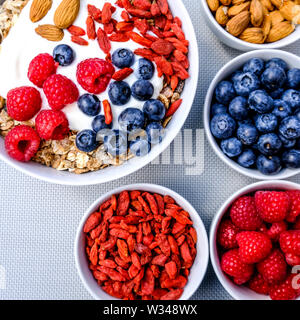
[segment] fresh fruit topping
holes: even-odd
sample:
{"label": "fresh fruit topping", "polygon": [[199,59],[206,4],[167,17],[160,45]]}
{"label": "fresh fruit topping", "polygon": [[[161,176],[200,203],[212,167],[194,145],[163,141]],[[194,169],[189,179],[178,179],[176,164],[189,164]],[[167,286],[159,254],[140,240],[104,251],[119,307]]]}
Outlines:
{"label": "fresh fruit topping", "polygon": [[20,87],[10,90],[7,95],[7,111],[9,116],[15,120],[20,121],[26,121],[32,118],[38,113],[41,108],[42,102],[40,94],[38,90],[32,87],[24,86],[25,87]]}
{"label": "fresh fruit topping", "polygon": [[234,79],[234,84],[233,82],[234,88],[235,90],[238,95],[244,97],[248,97],[251,92],[256,90],[259,89],[260,83],[259,79],[258,78],[255,74],[248,72],[246,73],[241,73],[237,75]]}
{"label": "fresh fruit topping", "polygon": [[154,87],[153,87],[152,83],[147,80],[137,80],[132,86],[131,88],[132,96],[136,99],[141,101],[145,101],[150,99],[153,95],[154,91]]}
{"label": "fresh fruit topping", "polygon": [[289,231],[285,231],[280,234],[280,241],[279,239],[281,250],[285,253],[289,253],[291,254],[300,256],[300,230],[287,230]]}
{"label": "fresh fruit topping", "polygon": [[245,149],[242,153],[238,158],[237,162],[243,167],[248,168],[250,168],[254,166],[256,162],[256,156],[252,149]]}
{"label": "fresh fruit topping", "polygon": [[293,288],[293,284],[295,276],[294,274],[289,275],[286,280],[279,284],[275,284],[270,287],[270,296],[272,300],[292,300],[297,298],[300,294],[299,289],[298,290]]}
{"label": "fresh fruit topping", "polygon": [[226,103],[224,104],[230,103],[230,102],[236,95],[236,93],[233,86],[231,82],[227,81],[221,81],[217,86],[215,90],[215,94],[216,100],[220,103]]}
{"label": "fresh fruit topping", "polygon": [[56,110],[42,110],[37,116],[35,120],[36,129],[39,135],[42,139],[49,140],[62,140],[68,135],[69,131],[69,124],[67,119],[65,115],[62,111]]}
{"label": "fresh fruit topping", "polygon": [[284,118],[281,123],[279,127],[279,131],[281,135],[285,138],[289,140],[293,139],[297,139],[300,138],[300,120],[295,116],[289,116],[291,117]]}
{"label": "fresh fruit topping", "polygon": [[213,117],[211,121],[210,128],[212,133],[216,138],[221,139],[226,139],[232,136],[232,135],[236,128],[236,123],[234,119],[229,115],[226,113],[222,113],[224,114],[218,114]]}
{"label": "fresh fruit topping", "polygon": [[148,140],[145,136],[141,137],[142,136],[139,136],[135,138],[136,139],[130,141],[129,146],[131,152],[135,155],[139,157],[145,156],[150,152],[151,148],[151,146]]}
{"label": "fresh fruit topping", "polygon": [[143,112],[139,109],[135,108],[126,108],[119,116],[118,121],[120,128],[124,131],[129,133],[136,130],[144,128],[145,124],[145,116]]}
{"label": "fresh fruit topping", "polygon": [[77,101],[79,96],[79,92],[75,84],[71,80],[64,76],[57,74],[51,76],[44,82],[43,89],[48,101],[50,107],[55,110],[60,110],[67,105]]}
{"label": "fresh fruit topping", "polygon": [[94,116],[98,115],[101,109],[101,105],[100,101],[97,96],[90,94],[85,94],[81,96],[80,96],[77,103],[80,110],[85,114],[89,116]]}
{"label": "fresh fruit topping", "polygon": [[111,106],[108,100],[103,100],[103,106],[105,119],[105,123],[108,125],[111,125],[113,120],[113,116]]}
{"label": "fresh fruit topping", "polygon": [[278,156],[267,156],[260,154],[257,159],[257,160],[256,164],[259,171],[264,174],[269,175],[274,175],[281,171],[282,167],[281,160]]}
{"label": "fresh fruit topping", "polygon": [[165,135],[165,131],[162,125],[158,122],[152,122],[146,126],[146,132],[148,137],[148,141],[152,144],[156,144],[161,143]]}
{"label": "fresh fruit topping", "polygon": [[126,68],[119,70],[117,72],[116,71],[112,77],[115,81],[121,81],[125,79],[133,73],[133,69],[129,68]]}
{"label": "fresh fruit topping", "polygon": [[78,64],[77,69],[77,75],[76,73],[78,83],[82,86],[83,90],[84,89],[90,93],[95,94],[99,94],[105,91],[115,71],[112,64],[104,60],[95,58],[85,60]]}
{"label": "fresh fruit topping", "polygon": [[112,124],[106,124],[105,120],[105,116],[103,115],[99,115],[95,117],[92,122],[92,127],[93,129],[96,133],[104,129],[110,129],[112,128]]}
{"label": "fresh fruit topping", "polygon": [[220,225],[218,230],[217,239],[218,244],[222,246],[222,247],[226,249],[230,249],[237,248],[238,246],[236,239],[237,234],[240,232],[240,229],[233,224],[230,220],[224,220]]}
{"label": "fresh fruit topping", "polygon": [[285,256],[286,262],[291,266],[299,266],[300,264],[300,255],[295,255],[288,253]]}
{"label": "fresh fruit topping", "polygon": [[53,51],[53,56],[55,61],[59,63],[59,65],[64,66],[69,66],[73,62],[75,58],[75,54],[72,48],[69,46],[65,44],[61,44],[61,45],[56,46]]}
{"label": "fresh fruit topping", "polygon": [[276,222],[272,224],[270,228],[266,231],[266,233],[271,240],[275,241],[275,242],[279,240],[280,235],[282,232],[287,230],[288,226],[286,222],[284,221],[279,221],[281,222]]}
{"label": "fresh fruit topping", "polygon": [[265,295],[268,295],[269,293],[269,283],[263,278],[261,274],[257,274],[252,278],[251,279],[248,284],[249,288],[257,293]]}
{"label": "fresh fruit topping", "polygon": [[296,218],[300,215],[300,191],[298,190],[292,190],[286,192],[290,199],[291,205],[290,211],[288,213],[286,220],[289,222],[295,222]]}
{"label": "fresh fruit topping", "polygon": [[10,157],[18,161],[25,162],[30,161],[33,156],[37,153],[40,143],[40,139],[38,135],[34,129],[28,126],[24,125],[20,125],[15,127],[11,130],[9,132],[5,138],[5,148]]}
{"label": "fresh fruit topping", "polygon": [[128,148],[127,135],[125,132],[118,130],[111,130],[109,133],[104,136],[104,146],[106,151],[113,156],[118,156],[126,153]]}
{"label": "fresh fruit topping", "polygon": [[135,73],[138,79],[147,80],[149,80],[153,78],[154,72],[155,69],[153,64],[150,60],[143,58],[138,60],[138,66]]}
{"label": "fresh fruit topping", "polygon": [[31,82],[37,86],[41,88],[42,88],[43,84],[47,78],[56,73],[56,65],[54,60],[52,56],[46,53],[44,54],[40,54],[33,59],[30,63],[28,71],[28,77]]}
{"label": "fresh fruit topping", "polygon": [[231,158],[239,156],[242,152],[242,144],[238,139],[233,137],[234,138],[225,139],[221,141],[221,145],[220,145],[223,152],[225,154],[229,157]]}
{"label": "fresh fruit topping", "polygon": [[160,121],[165,118],[166,109],[163,103],[159,100],[154,99],[150,99],[144,103],[143,110],[147,117],[150,121]]}
{"label": "fresh fruit topping", "polygon": [[94,150],[98,147],[98,143],[96,139],[96,134],[94,131],[90,130],[83,130],[78,133],[76,137],[76,145],[79,150],[85,152],[91,152]]}
{"label": "fresh fruit topping", "polygon": [[111,102],[115,105],[120,106],[124,105],[128,103],[131,97],[131,90],[127,82],[123,81],[116,81],[114,82],[113,82],[109,85],[108,94]]}
{"label": "fresh fruit topping", "polygon": [[134,55],[132,51],[128,49],[122,48],[120,48],[113,52],[112,57],[112,63],[117,67],[121,69],[126,67],[128,68],[132,66],[134,62]]}

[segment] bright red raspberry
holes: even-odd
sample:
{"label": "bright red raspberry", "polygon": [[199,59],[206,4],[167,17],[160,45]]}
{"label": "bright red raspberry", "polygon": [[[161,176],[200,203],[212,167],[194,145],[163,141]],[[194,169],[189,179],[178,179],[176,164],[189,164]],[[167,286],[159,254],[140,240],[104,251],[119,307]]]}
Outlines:
{"label": "bright red raspberry", "polygon": [[269,229],[266,233],[269,237],[272,240],[276,242],[277,240],[278,242],[281,233],[287,230],[288,226],[286,222],[284,221],[279,221],[281,222],[277,222],[273,223]]}
{"label": "bright red raspberry", "polygon": [[230,212],[230,216],[233,223],[238,227],[243,230],[253,231],[258,229],[261,225],[262,221],[257,212],[255,205],[254,198],[249,196],[244,196],[236,200],[232,206]]}
{"label": "bright red raspberry", "polygon": [[285,281],[282,282],[278,284],[274,284],[274,285],[270,287],[270,296],[272,300],[293,300],[297,298],[300,294],[300,290],[296,288],[292,288],[295,286],[295,279],[296,275],[294,274],[290,274]]}
{"label": "bright red raspberry", "polygon": [[217,240],[220,245],[224,248],[227,249],[231,249],[236,248],[238,247],[236,239],[236,236],[240,230],[228,219],[223,221],[222,221],[218,229]]}
{"label": "bright red raspberry", "polygon": [[51,75],[56,73],[56,64],[52,56],[46,53],[44,54],[40,54],[33,59],[30,63],[28,71],[28,77],[31,82],[37,86],[41,88],[42,88],[44,81]]}
{"label": "bright red raspberry", "polygon": [[270,283],[279,282],[285,280],[287,272],[287,266],[284,255],[282,253],[279,249],[275,249],[264,260],[257,264],[257,268],[258,272],[262,275],[264,279]]}
{"label": "bright red raspberry", "polygon": [[287,216],[286,219],[288,222],[295,222],[297,217],[300,215],[300,191],[298,190],[292,190],[290,191],[286,191],[286,194],[289,196],[291,203],[290,211],[289,211]]}
{"label": "bright red raspberry", "polygon": [[20,121],[26,121],[32,118],[38,113],[41,108],[42,102],[40,94],[38,90],[33,87],[23,86],[10,90],[7,95],[7,111],[9,116],[15,120]]}
{"label": "bright red raspberry", "polygon": [[269,294],[269,283],[263,278],[261,274],[257,274],[250,280],[248,285],[250,289],[260,294],[267,295]]}
{"label": "bright red raspberry", "polygon": [[56,110],[42,110],[36,118],[35,122],[37,131],[39,135],[42,139],[49,140],[61,140],[65,138],[69,131],[69,124],[67,119],[65,115],[62,111]]}
{"label": "bright red raspberry", "polygon": [[296,266],[300,265],[300,256],[295,255],[288,253],[286,255],[285,253],[285,258],[287,263],[291,266]]}
{"label": "bright red raspberry", "polygon": [[282,232],[280,236],[280,241],[279,239],[281,250],[285,253],[289,253],[295,255],[300,256],[300,230],[290,230],[288,231]]}
{"label": "bright red raspberry", "polygon": [[246,231],[244,232],[240,232],[236,237],[239,247],[239,254],[242,261],[249,264],[255,263],[259,262],[268,256],[272,248],[272,244],[270,239],[264,234],[260,232],[250,231]]}
{"label": "bright red raspberry", "polygon": [[77,69],[77,80],[81,87],[90,93],[95,94],[99,94],[105,91],[115,71],[115,70],[112,64],[102,59],[95,58],[85,60],[78,64]]}
{"label": "bright red raspberry", "polygon": [[9,132],[5,138],[5,147],[8,154],[14,159],[22,162],[26,162],[30,161],[32,157],[36,154],[39,148],[40,143],[40,139],[38,135],[34,129],[28,126],[24,125],[20,125],[15,127],[11,130]]}
{"label": "bright red raspberry", "polygon": [[293,229],[298,230],[300,230],[300,216],[299,216],[293,226]]}
{"label": "bright red raspberry", "polygon": [[67,105],[77,101],[79,96],[79,92],[75,84],[71,80],[64,76],[59,74],[55,74],[51,76],[44,82],[43,89],[48,101],[50,107],[55,110],[60,110]]}
{"label": "bright red raspberry", "polygon": [[266,222],[270,223],[277,222],[281,221],[285,219],[287,214],[290,207],[290,200],[288,196],[285,192],[273,191],[259,191],[255,193],[255,202],[257,210],[261,218]]}
{"label": "bright red raspberry", "polygon": [[240,258],[238,251],[238,249],[234,249],[224,253],[221,259],[221,268],[227,275],[231,276],[236,284],[242,285],[242,284],[248,282],[251,277],[253,273],[254,269],[253,265],[244,263]]}

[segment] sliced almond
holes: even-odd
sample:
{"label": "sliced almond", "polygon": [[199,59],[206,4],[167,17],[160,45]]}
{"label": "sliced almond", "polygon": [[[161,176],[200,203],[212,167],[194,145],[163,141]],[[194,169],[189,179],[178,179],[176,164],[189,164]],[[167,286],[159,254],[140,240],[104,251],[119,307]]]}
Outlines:
{"label": "sliced almond", "polygon": [[265,38],[264,35],[263,30],[260,28],[246,28],[240,36],[241,41],[242,40],[245,41],[252,43],[260,44],[264,43]]}
{"label": "sliced almond", "polygon": [[287,21],[284,21],[277,24],[272,27],[268,36],[266,40],[268,41],[266,42],[275,42],[284,38],[291,34],[295,29],[295,25],[294,25]]}
{"label": "sliced almond", "polygon": [[271,29],[272,23],[271,24],[271,19],[270,15],[265,15],[264,20],[262,25],[262,29],[264,34],[264,41],[266,40],[267,36],[268,36]]}
{"label": "sliced almond", "polygon": [[283,21],[284,21],[284,19],[282,15],[279,10],[276,10],[270,13],[271,22],[272,26],[273,26]]}
{"label": "sliced almond", "polygon": [[230,19],[227,24],[226,26],[226,30],[231,34],[236,37],[240,35],[248,26],[250,21],[250,14],[248,11],[244,11]]}
{"label": "sliced almond", "polygon": [[252,0],[251,3],[250,8],[251,18],[251,22],[253,26],[257,27],[261,26],[262,23],[264,18],[264,14],[262,5],[260,1],[258,0]]}
{"label": "sliced almond", "polygon": [[52,0],[33,0],[30,10],[30,20],[35,23],[39,21],[46,16],[46,15],[51,8],[52,4]]}
{"label": "sliced almond", "polygon": [[219,0],[207,0],[207,3],[211,11],[216,12],[220,5]]}
{"label": "sliced almond", "polygon": [[226,26],[227,22],[229,21],[228,12],[228,7],[222,5],[222,6],[219,7],[216,13],[216,15],[215,17],[218,23],[222,26]]}
{"label": "sliced almond", "polygon": [[235,5],[233,6],[228,9],[228,16],[231,17],[232,17],[244,11],[248,11],[250,7],[250,3],[252,2],[248,1],[241,4],[237,5]]}
{"label": "sliced almond", "polygon": [[37,34],[46,39],[50,41],[60,41],[62,40],[64,36],[64,32],[59,28],[53,25],[47,24],[43,25],[41,25],[36,28],[35,30]]}

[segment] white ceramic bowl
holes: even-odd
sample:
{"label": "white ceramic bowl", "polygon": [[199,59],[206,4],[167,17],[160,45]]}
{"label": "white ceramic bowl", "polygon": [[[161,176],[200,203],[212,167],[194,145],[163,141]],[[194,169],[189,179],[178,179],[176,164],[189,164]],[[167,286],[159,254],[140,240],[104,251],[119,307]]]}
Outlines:
{"label": "white ceramic bowl", "polygon": [[189,70],[190,78],[186,80],[185,88],[182,94],[183,103],[172,119],[168,126],[168,131],[161,144],[154,146],[147,157],[135,157],[122,166],[116,167],[110,167],[99,171],[78,175],[67,172],[58,171],[54,169],[33,162],[27,163],[20,163],[10,158],[5,151],[4,143],[4,139],[0,138],[0,159],[24,173],[36,178],[49,182],[66,185],[90,185],[102,183],[115,180],[130,174],[140,169],[151,162],[169,146],[181,129],[191,109],[195,95],[198,81],[199,59],[197,40],[193,26],[188,13],[181,0],[171,0],[169,4],[174,16],[179,16],[183,23],[183,29],[187,38],[190,42],[189,52],[190,68]]}
{"label": "white ceramic bowl", "polygon": [[241,166],[236,162],[231,159],[224,154],[216,141],[215,137],[212,134],[210,128],[210,113],[215,89],[218,83],[228,77],[235,71],[239,69],[250,59],[256,57],[266,60],[277,57],[281,58],[286,61],[290,68],[295,67],[300,69],[300,58],[293,54],[279,50],[258,50],[245,53],[232,60],[223,67],[217,74],[211,83],[206,96],[204,110],[204,125],[207,138],[211,146],[220,159],[232,168],[242,174],[249,177],[261,180],[285,179],[291,177],[300,173],[300,169],[284,169],[275,175],[265,175],[256,169],[248,169]]}
{"label": "white ceramic bowl", "polygon": [[83,229],[85,222],[90,215],[92,213],[99,208],[99,205],[108,199],[114,194],[118,194],[125,190],[139,190],[146,191],[163,195],[169,195],[185,210],[189,212],[190,216],[198,235],[197,250],[197,254],[189,275],[188,282],[180,299],[185,300],[189,299],[195,292],[201,283],[205,275],[207,269],[209,258],[208,240],[206,230],[198,213],[187,200],[175,192],[167,188],[158,185],[150,184],[133,184],[115,189],[105,194],[95,201],[85,213],[79,225],[75,241],[74,251],[76,266],[80,277],[85,287],[95,299],[102,300],[110,300],[115,299],[106,293],[99,287],[90,270],[89,269],[85,251],[85,239]]}
{"label": "white ceramic bowl", "polygon": [[300,26],[296,27],[295,31],[285,38],[280,40],[273,43],[255,44],[244,41],[239,39],[240,38],[235,37],[225,30],[216,20],[214,16],[209,8],[206,0],[200,0],[200,11],[202,14],[212,32],[224,43],[229,46],[238,50],[244,51],[248,51],[260,49],[276,49],[284,47],[289,45],[295,42],[300,39]]}
{"label": "white ceramic bowl", "polygon": [[[215,272],[220,282],[224,288],[234,299],[239,300],[269,300],[271,299],[267,296],[256,293],[248,288],[244,286],[237,286],[225,275],[221,269],[220,264],[220,259],[218,254],[218,250],[216,240],[218,227],[223,217],[228,211],[228,210],[235,200],[244,195],[260,190],[300,190],[300,185],[292,182],[276,180],[271,181],[267,181],[255,183],[245,187],[235,193],[224,203],[215,216],[212,222],[210,229],[209,242],[210,240],[210,255],[212,264]],[[300,300],[300,296],[299,298],[296,300]]]}

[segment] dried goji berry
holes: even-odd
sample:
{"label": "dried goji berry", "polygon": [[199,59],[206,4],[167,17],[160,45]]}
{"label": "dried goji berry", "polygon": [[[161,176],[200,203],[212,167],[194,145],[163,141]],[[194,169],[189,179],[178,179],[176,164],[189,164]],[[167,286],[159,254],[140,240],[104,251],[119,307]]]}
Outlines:
{"label": "dried goji berry", "polygon": [[177,222],[175,222],[173,226],[172,231],[173,234],[177,234],[185,229],[185,225],[183,225]]}
{"label": "dried goji berry", "polygon": [[178,85],[179,81],[178,77],[175,75],[174,74],[171,78],[170,84],[171,86],[172,91],[175,91]]}
{"label": "dried goji berry", "polygon": [[101,267],[100,265],[99,270],[105,274],[111,279],[115,281],[126,281],[125,277],[123,276],[117,271],[113,269],[102,266]]}
{"label": "dried goji berry", "polygon": [[113,34],[109,36],[109,40],[113,41],[114,42],[125,42],[129,41],[130,38],[129,37],[126,33],[113,33]]}
{"label": "dried goji berry", "polygon": [[154,237],[152,233],[151,233],[146,236],[144,236],[142,241],[144,245],[148,246],[148,247],[152,244]]}
{"label": "dried goji berry", "polygon": [[171,278],[166,279],[161,283],[161,287],[164,288],[169,288],[167,289],[176,288],[184,288],[187,282],[187,278],[181,275],[180,275],[174,279],[169,279]]}
{"label": "dried goji berry", "polygon": [[87,34],[89,39],[95,40],[96,38],[96,33],[95,24],[93,18],[90,16],[88,16],[86,20]]}
{"label": "dried goji berry", "polygon": [[99,261],[99,265],[114,269],[115,267],[116,269],[117,265],[114,261],[110,259],[106,259],[106,260]]}
{"label": "dried goji berry", "polygon": [[103,250],[110,250],[115,246],[117,239],[116,237],[111,237],[111,238],[106,241],[107,242],[102,243],[100,247],[102,251]]}
{"label": "dried goji berry", "polygon": [[129,267],[128,272],[130,279],[131,279],[135,278],[138,274],[140,269],[139,269],[134,265],[133,264]]}
{"label": "dried goji berry", "polygon": [[127,262],[131,261],[130,260],[128,251],[128,247],[126,241],[118,239],[117,242],[118,252],[121,258],[122,259]]}
{"label": "dried goji berry", "polygon": [[183,235],[182,235],[176,239],[178,246],[181,246],[185,240],[185,236]]}
{"label": "dried goji berry", "polygon": [[98,280],[102,282],[103,281],[109,280],[108,279],[107,275],[102,272],[98,271],[94,271],[93,274],[96,280]]}
{"label": "dried goji berry", "polygon": [[98,31],[97,32],[97,37],[98,43],[102,51],[107,54],[110,52],[111,48],[111,44],[109,39],[106,33],[99,27]]}
{"label": "dried goji berry", "polygon": [[[134,26],[143,34],[145,35],[149,29],[149,27],[148,23],[146,19],[136,19],[134,22]],[[149,38],[146,39],[150,40]]]}
{"label": "dried goji berry", "polygon": [[112,77],[113,79],[117,81],[121,81],[125,79],[131,74],[133,73],[133,69],[131,68],[125,68],[120,70],[119,70],[116,72],[115,73]]}
{"label": "dried goji berry", "polygon": [[150,19],[152,16],[151,12],[149,11],[144,10],[136,8],[128,8],[127,11],[133,16],[141,18],[145,18]]}
{"label": "dried goji berry", "polygon": [[171,279],[175,279],[177,274],[177,267],[175,262],[173,261],[171,261],[165,264],[165,268],[167,273],[170,278]]}
{"label": "dried goji berry", "polygon": [[104,27],[104,32],[108,35],[113,33],[115,28],[113,23],[112,22],[108,22],[110,23],[107,23],[103,25]]}
{"label": "dried goji berry", "polygon": [[99,237],[100,234],[102,230],[102,226],[100,225],[97,226],[97,227],[93,229],[90,233],[92,239],[94,239],[98,237]]}
{"label": "dried goji berry", "polygon": [[132,31],[134,28],[134,24],[130,22],[123,21],[116,23],[116,30],[119,32],[123,32]]}
{"label": "dried goji berry", "polygon": [[118,198],[117,214],[122,216],[126,214],[128,210],[130,203],[130,197],[128,191],[125,191],[121,192]]}
{"label": "dried goji berry", "polygon": [[146,196],[145,194],[146,199],[150,206],[151,212],[155,215],[159,213],[158,208],[158,206],[154,196],[151,194],[150,193],[146,193]]}
{"label": "dried goji berry", "polygon": [[87,46],[89,45],[88,41],[87,41],[81,37],[72,35],[71,38],[71,40],[72,42],[82,46]]}
{"label": "dried goji berry", "polygon": [[66,29],[70,32],[69,33],[75,36],[84,36],[86,34],[85,30],[80,27],[73,25],[72,25]]}
{"label": "dried goji berry", "polygon": [[143,57],[149,60],[153,61],[155,57],[159,56],[158,55],[154,53],[151,49],[141,48],[139,48],[134,51],[135,54]]}
{"label": "dried goji berry", "polygon": [[164,39],[172,43],[173,43],[174,47],[180,51],[181,51],[186,54],[188,53],[188,49],[186,45],[181,41],[174,37],[169,37]]}
{"label": "dried goji berry", "polygon": [[[108,100],[103,100],[102,104],[103,104],[104,113],[105,119],[105,123],[108,125],[112,123],[113,119],[112,110],[111,111],[111,106]],[[115,208],[114,210],[116,210]]]}
{"label": "dried goji berry", "polygon": [[92,264],[93,265],[97,265],[98,261],[98,246],[95,242],[90,251],[90,253],[89,258]]}
{"label": "dried goji berry", "polygon": [[106,260],[105,259],[107,254],[107,250],[100,250],[99,252],[99,256],[98,256],[100,261]]}
{"label": "dried goji berry", "polygon": [[181,289],[174,289],[176,290],[171,290],[167,293],[159,298],[161,299],[159,300],[176,300],[180,298],[183,292],[183,290]]}
{"label": "dried goji berry", "polygon": [[166,15],[168,12],[169,8],[167,0],[156,0],[162,14]]}
{"label": "dried goji berry", "polygon": [[156,1],[153,1],[151,5],[151,6],[150,10],[153,17],[161,15],[161,12],[159,7]]}
{"label": "dried goji berry", "polygon": [[111,8],[112,8],[111,4],[109,2],[105,2],[103,7],[102,10],[102,23],[105,24],[110,22],[112,14]]}
{"label": "dried goji berry", "polygon": [[157,17],[155,17],[154,22],[156,27],[160,29],[164,30],[167,20],[165,16],[161,15]]}
{"label": "dried goji berry", "polygon": [[128,249],[131,254],[133,252],[135,247],[136,241],[133,235],[130,235],[127,240]]}
{"label": "dried goji berry", "polygon": [[151,26],[150,29],[158,38],[163,38],[163,32],[156,27],[155,26]]}
{"label": "dried goji berry", "polygon": [[134,200],[136,201],[132,201],[131,204],[132,205],[134,209],[139,210],[143,210],[143,208],[142,204],[138,201]]}
{"label": "dried goji berry", "polygon": [[189,263],[193,261],[193,259],[190,253],[190,251],[187,243],[185,241],[180,247],[181,257],[182,255],[183,260],[187,263]]}
{"label": "dried goji berry", "polygon": [[120,229],[112,229],[109,231],[110,235],[111,235],[118,238],[125,239],[125,240],[129,238],[130,233],[124,230]]}
{"label": "dried goji berry", "polygon": [[152,213],[151,212],[150,209],[148,205],[142,196],[140,196],[139,195],[138,200],[141,204],[143,207],[144,211],[148,214]]}
{"label": "dried goji berry", "polygon": [[102,14],[100,9],[99,9],[93,5],[88,4],[88,7],[87,5],[89,15],[91,15],[94,20],[97,20],[101,18],[101,14]]}
{"label": "dried goji berry", "polygon": [[83,230],[84,233],[88,233],[89,232],[100,224],[101,220],[101,213],[97,212],[96,212],[92,214],[91,214],[85,223]]}
{"label": "dried goji berry", "polygon": [[130,38],[130,39],[139,44],[143,46],[149,47],[150,48],[152,43],[153,42],[149,40],[144,37],[143,37],[137,33],[132,31],[131,31],[127,33]]}
{"label": "dried goji berry", "polygon": [[181,28],[177,23],[173,23],[172,25],[171,23],[171,27],[176,36],[179,40],[185,40],[185,36],[184,33]]}
{"label": "dried goji berry", "polygon": [[151,7],[151,2],[148,0],[134,0],[133,3],[133,5],[137,8],[145,10],[149,10]]}
{"label": "dried goji berry", "polygon": [[145,275],[143,279],[142,278],[141,287],[142,294],[146,295],[150,295],[153,293],[155,284],[155,279],[152,271],[151,268],[147,268],[145,272]]}
{"label": "dried goji berry", "polygon": [[121,0],[122,2],[123,7],[126,9],[128,9],[132,7],[132,5],[129,0]]}
{"label": "dried goji berry", "polygon": [[166,56],[170,55],[175,48],[171,42],[161,39],[158,40],[152,43],[151,48],[153,51],[160,55],[166,55]]}
{"label": "dried goji berry", "polygon": [[164,30],[163,35],[164,38],[173,37],[175,36],[175,33],[172,31],[165,31]]}
{"label": "dried goji berry", "polygon": [[180,99],[176,101],[172,104],[171,105],[167,111],[165,116],[166,118],[173,115],[178,109],[181,105],[182,103],[182,99]]}
{"label": "dried goji berry", "polygon": [[163,267],[165,264],[168,258],[166,255],[162,254],[155,256],[151,261],[152,264],[154,265],[158,265]]}
{"label": "dried goji berry", "polygon": [[129,15],[127,11],[123,10],[121,13],[121,17],[124,21],[129,22],[131,20]]}
{"label": "dried goji berry", "polygon": [[177,255],[179,254],[179,251],[177,241],[170,235],[168,235],[168,240],[170,247],[170,248],[172,252],[173,253]]}
{"label": "dried goji berry", "polygon": [[136,266],[135,267],[139,269],[140,270],[142,268],[139,256],[138,255],[136,252],[132,252],[131,256],[132,264]]}

